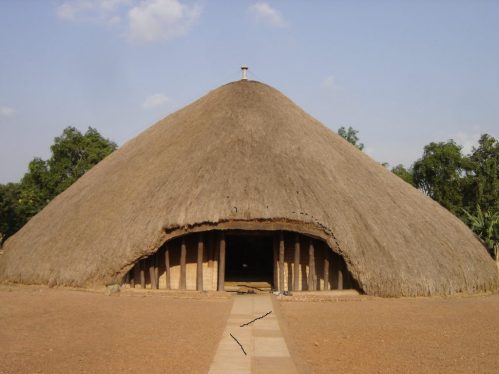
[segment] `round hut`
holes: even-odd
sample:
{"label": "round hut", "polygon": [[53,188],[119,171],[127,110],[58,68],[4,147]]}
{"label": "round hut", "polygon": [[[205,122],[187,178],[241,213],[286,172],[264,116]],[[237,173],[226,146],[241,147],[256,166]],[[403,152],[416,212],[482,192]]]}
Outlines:
{"label": "round hut", "polygon": [[306,113],[276,89],[255,81],[241,80],[219,87],[193,103],[170,115],[128,142],[101,162],[55,199],[6,242],[0,262],[0,280],[10,282],[88,287],[123,282],[131,287],[198,290],[226,290],[243,283],[281,290],[325,290],[355,288],[367,294],[383,296],[422,295],[442,295],[463,292],[470,293],[491,290],[497,288],[497,268],[483,246],[462,222],[438,204],[387,170]]}

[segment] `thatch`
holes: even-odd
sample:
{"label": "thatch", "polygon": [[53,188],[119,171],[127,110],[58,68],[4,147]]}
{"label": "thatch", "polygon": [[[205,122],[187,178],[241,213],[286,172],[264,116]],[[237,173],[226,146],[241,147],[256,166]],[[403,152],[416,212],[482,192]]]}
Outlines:
{"label": "thatch", "polygon": [[406,183],[341,138],[302,110],[277,90],[255,81],[240,81],[225,85],[160,121],[110,155],[54,200],[5,244],[5,252],[0,261],[0,279],[5,281],[80,286],[90,286],[114,282],[120,279],[138,259],[154,252],[165,240],[189,231],[231,228],[287,229],[322,238],[344,258],[352,275],[366,294],[387,296],[408,295],[429,295],[492,290],[497,287],[497,268],[485,249],[464,224],[441,206]]}

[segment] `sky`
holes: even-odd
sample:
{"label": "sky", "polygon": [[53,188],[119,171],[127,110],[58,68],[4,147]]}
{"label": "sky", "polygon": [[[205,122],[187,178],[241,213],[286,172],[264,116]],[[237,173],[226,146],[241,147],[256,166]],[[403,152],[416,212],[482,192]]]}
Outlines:
{"label": "sky", "polygon": [[161,119],[223,84],[240,79],[240,65],[249,65],[249,77],[277,88],[310,114],[335,131],[341,126],[351,126],[358,130],[366,152],[377,161],[409,166],[421,156],[425,145],[431,142],[454,139],[468,154],[481,133],[499,136],[499,1],[402,1],[307,1],[199,0],[0,0],[0,183],[20,181],[33,157],[49,158],[52,141],[65,127],[72,126],[84,131],[90,126],[120,145]]}

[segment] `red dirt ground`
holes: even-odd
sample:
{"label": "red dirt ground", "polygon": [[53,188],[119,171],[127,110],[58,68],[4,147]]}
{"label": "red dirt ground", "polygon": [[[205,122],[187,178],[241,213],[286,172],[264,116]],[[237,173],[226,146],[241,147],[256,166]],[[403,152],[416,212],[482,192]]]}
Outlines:
{"label": "red dirt ground", "polygon": [[469,297],[380,299],[364,297],[353,298],[349,301],[306,302],[278,301],[282,323],[291,353],[303,361],[301,371],[319,373],[499,373],[499,295]]}
{"label": "red dirt ground", "polygon": [[[160,373],[206,373],[214,355],[231,307],[231,300],[223,295],[212,293],[160,293],[126,292],[108,297],[102,293],[38,287],[0,287],[0,373]],[[499,295],[473,297],[380,299],[367,297],[346,297],[336,301],[276,301],[277,311],[291,352],[300,371],[306,373],[406,373],[499,373]]]}
{"label": "red dirt ground", "polygon": [[132,292],[109,296],[103,293],[31,287],[0,287],[0,373],[161,373],[203,373],[207,372],[222,334],[232,303],[228,298],[208,298],[209,295],[190,293],[202,299],[189,299],[158,294],[154,296]]}

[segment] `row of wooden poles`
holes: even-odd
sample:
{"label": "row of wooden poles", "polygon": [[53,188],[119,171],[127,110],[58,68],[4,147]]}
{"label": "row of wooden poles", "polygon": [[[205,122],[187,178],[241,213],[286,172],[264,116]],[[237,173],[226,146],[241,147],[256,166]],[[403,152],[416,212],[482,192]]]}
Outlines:
{"label": "row of wooden poles", "polygon": [[[274,285],[278,285],[279,291],[284,291],[284,260],[286,253],[286,247],[283,232],[279,232],[278,237],[274,237]],[[317,276],[315,267],[316,241],[309,237],[308,240],[308,277],[306,282],[308,291],[313,291],[317,290],[319,285],[317,281]],[[294,239],[293,272],[293,281],[289,288],[293,291],[300,291],[300,264],[301,245],[300,234],[294,233]],[[331,265],[330,261],[329,248],[324,248],[324,278],[323,291],[329,291],[329,270]],[[305,275],[302,272],[302,277]],[[326,245],[320,245],[323,247]]]}
{"label": "row of wooden poles", "polygon": [[[317,241],[312,238],[308,237],[308,271],[306,284],[307,290],[330,290],[329,278],[333,254],[325,243],[319,242],[320,248],[324,250],[323,263],[323,286],[317,279],[315,258]],[[152,289],[159,289],[159,265],[160,257],[158,251],[155,254],[139,262],[139,279],[135,279],[134,269],[130,270],[127,275],[125,280],[133,289],[139,281],[141,288],[146,288],[146,271],[148,271]],[[274,254],[274,288],[284,292],[285,276],[285,240],[283,231],[279,231],[274,237]],[[224,291],[225,276],[226,238],[224,231],[219,231],[217,238],[218,269],[217,290]],[[300,261],[301,245],[300,234],[294,233],[293,279],[291,286],[292,291],[300,290]],[[197,234],[197,257],[196,290],[203,291],[203,259],[205,247],[205,236],[202,232]],[[187,254],[186,236],[180,238],[180,273],[179,290],[186,290],[187,280],[186,262]],[[166,242],[164,246],[164,259],[166,283],[166,289],[171,289],[170,243]],[[337,268],[337,289],[344,289],[345,279],[349,275],[345,268]]]}
{"label": "row of wooden poles", "polygon": [[[158,251],[155,254],[139,262],[139,277],[141,288],[146,288],[146,271],[149,271],[149,277],[151,284],[151,288],[155,289],[159,289],[159,261],[160,257]],[[225,259],[226,241],[225,234],[222,230],[218,235],[217,245],[219,256],[218,281],[218,290],[223,292],[225,279]],[[196,290],[203,291],[203,260],[205,244],[204,233],[197,233],[197,260],[196,283]],[[186,264],[187,254],[187,249],[186,236],[180,237],[180,275],[179,290],[187,290],[187,268]],[[166,289],[171,289],[171,275],[170,256],[171,252],[170,243],[164,243],[164,259],[166,283]],[[130,284],[130,287],[134,288],[136,284],[133,269],[128,272],[125,282]]]}

